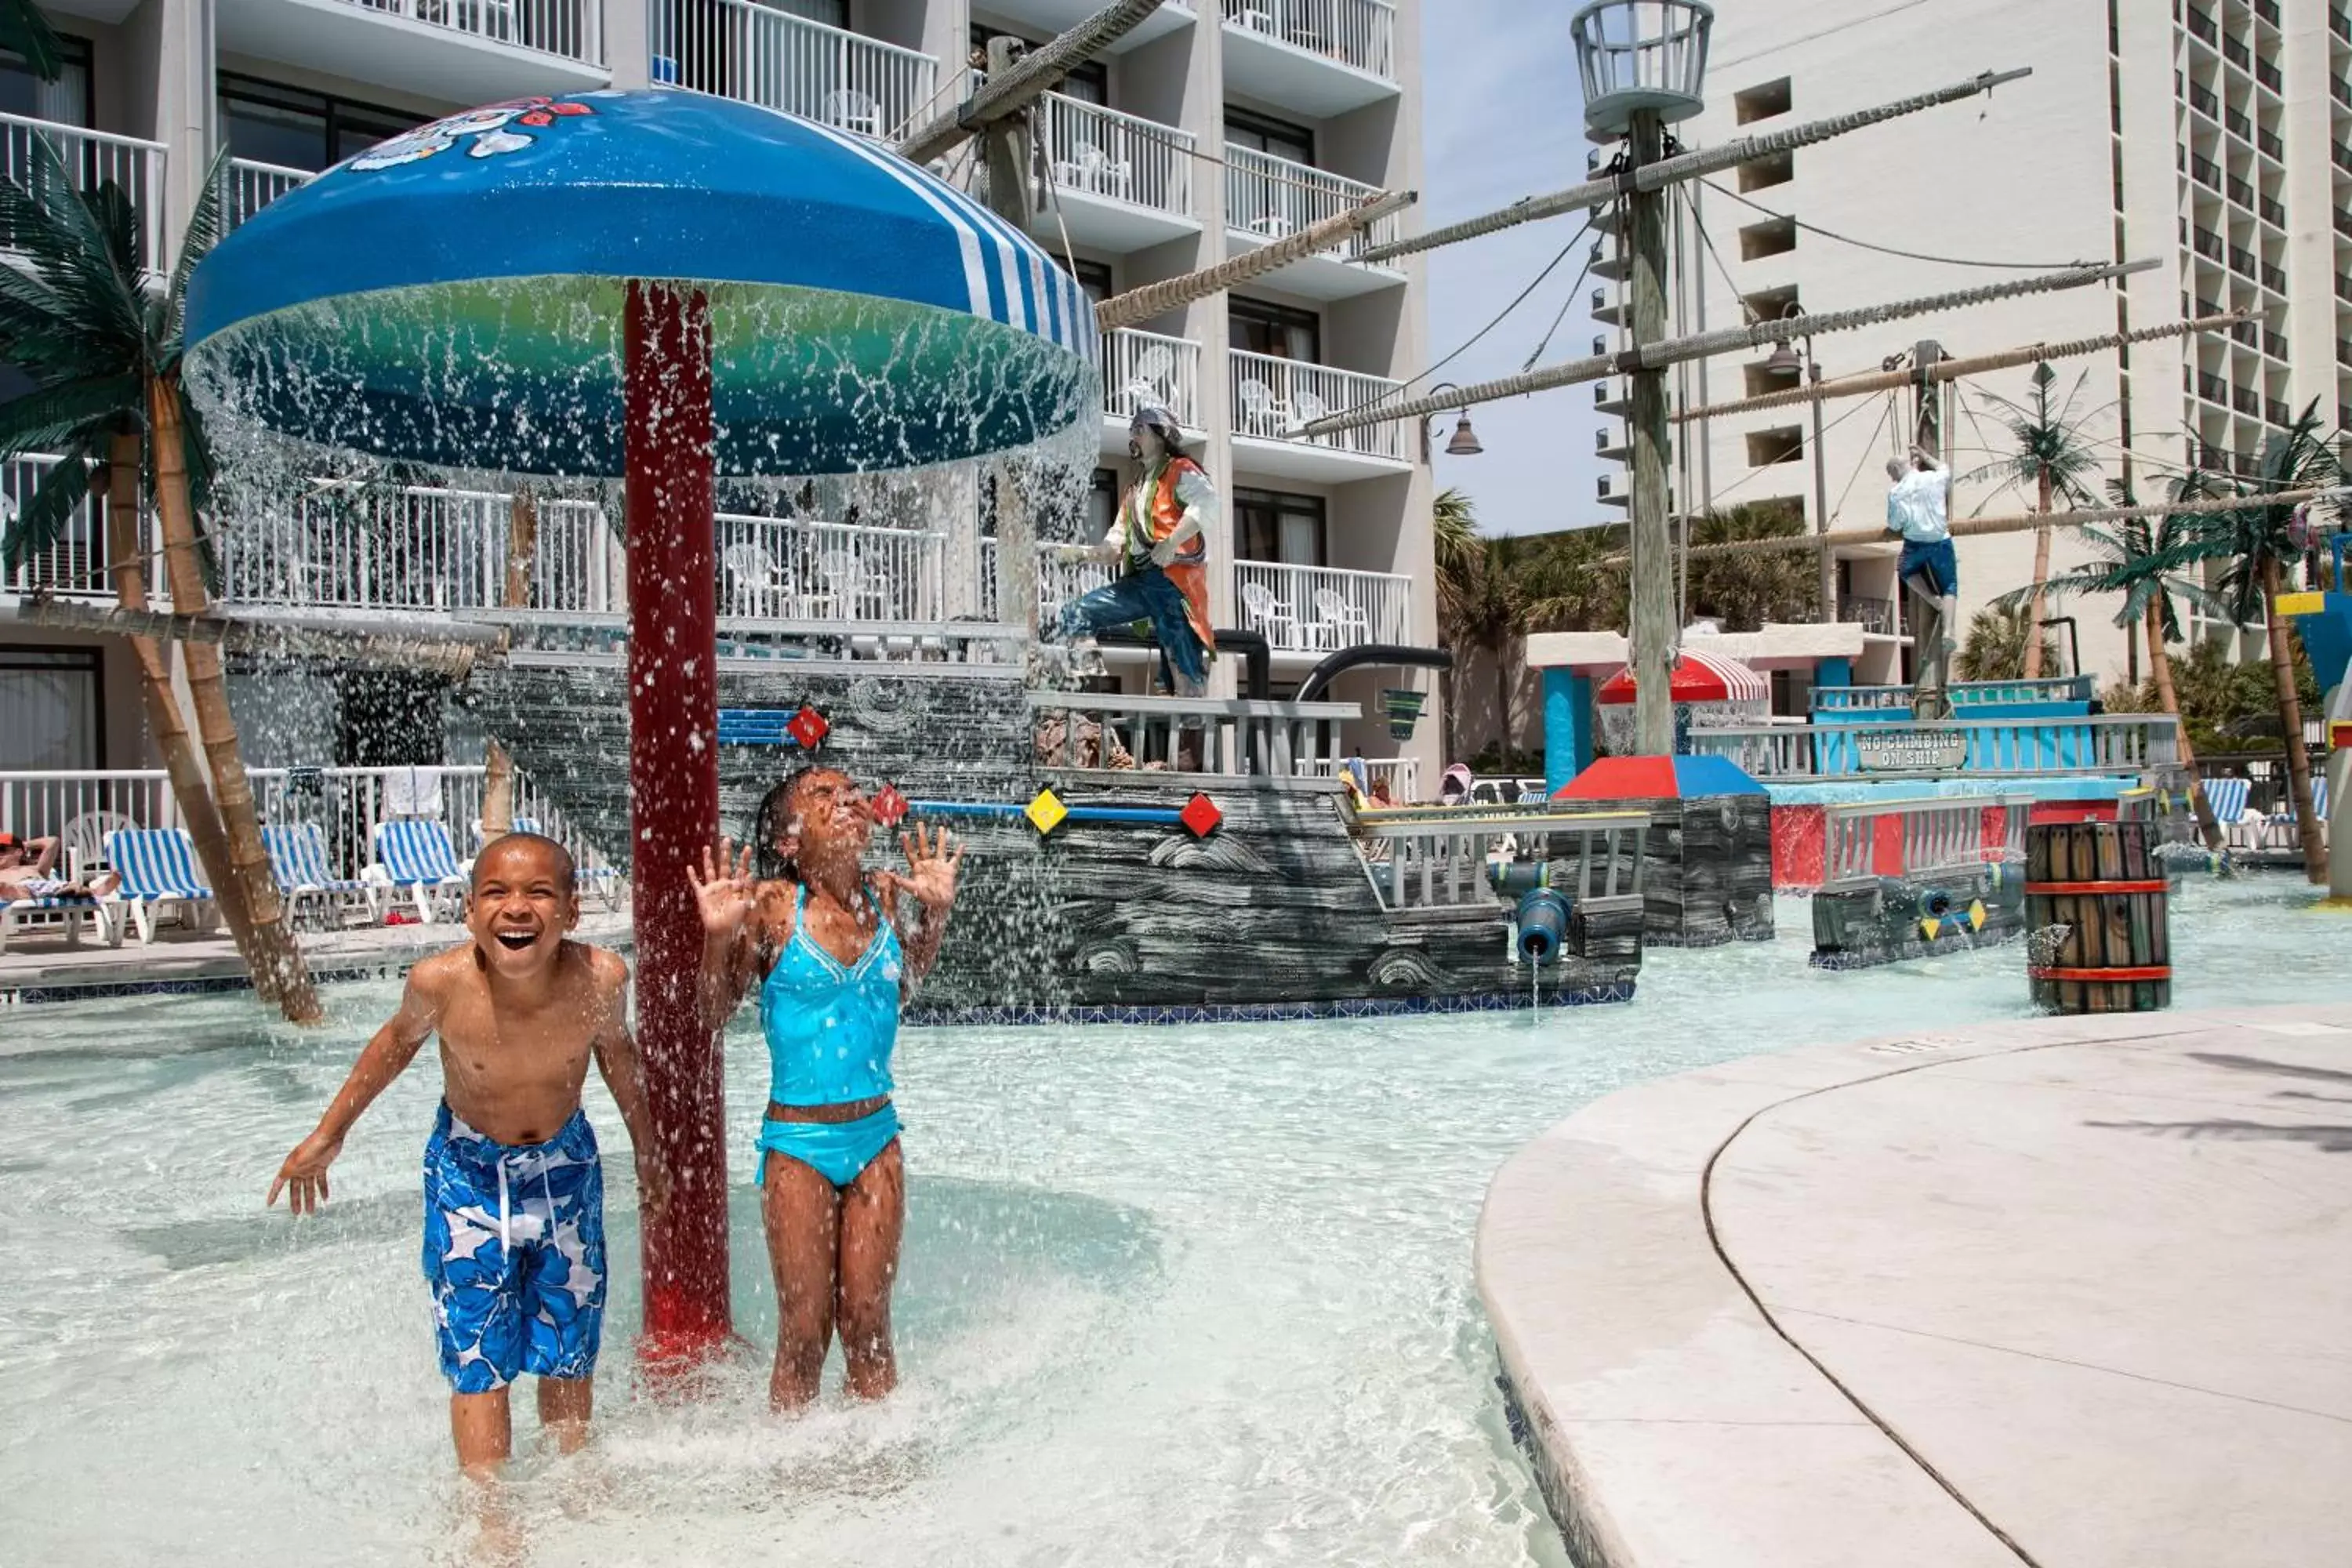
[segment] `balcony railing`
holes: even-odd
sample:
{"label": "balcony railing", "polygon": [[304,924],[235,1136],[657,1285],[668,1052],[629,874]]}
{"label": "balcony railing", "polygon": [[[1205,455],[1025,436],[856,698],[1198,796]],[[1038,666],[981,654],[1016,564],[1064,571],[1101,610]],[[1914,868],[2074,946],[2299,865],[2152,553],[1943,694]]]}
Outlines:
{"label": "balcony railing", "polygon": [[2224,259],[2225,247],[2220,235],[2210,229],[2199,227],[2192,230],[2192,245],[2197,253],[2217,262]]}
{"label": "balcony railing", "polygon": [[2338,338],[2335,343],[2338,365],[2352,367],[2352,339]]}
{"label": "balcony railing", "polygon": [[2222,378],[2214,374],[2200,372],[2197,376],[2197,389],[2199,395],[2209,402],[2226,406],[2228,402],[2228,384]]}
{"label": "balcony railing", "polygon": [[2339,273],[2336,276],[2335,286],[2336,297],[2341,300],[2352,303],[2352,275]]}
{"label": "balcony railing", "polygon": [[247,160],[230,158],[222,170],[221,220],[224,232],[242,224],[276,198],[316,177],[311,172]]}
{"label": "balcony railing", "polygon": [[2192,107],[2210,119],[2219,120],[2221,111],[2218,97],[2208,89],[2191,83],[2188,89],[2188,98]]}
{"label": "balcony railing", "polygon": [[[1289,428],[1392,395],[1402,386],[1397,381],[1241,351],[1229,353],[1236,435],[1282,440]],[[1405,461],[1409,422],[1388,421],[1318,437],[1299,438],[1302,443],[1371,457]]]}
{"label": "balcony railing", "polygon": [[2271,198],[2263,197],[2257,202],[2257,210],[2263,220],[2275,226],[2284,227],[2286,221],[2284,205]]}
{"label": "balcony railing", "polygon": [[2277,133],[2263,130],[2258,130],[2255,140],[2258,150],[2264,155],[2274,162],[2284,161],[2284,141]]}
{"label": "balcony railing", "polygon": [[2221,50],[2225,58],[2242,69],[2248,69],[2251,65],[2251,53],[2243,41],[2234,37],[2224,37],[2221,44]]}
{"label": "balcony railing", "polygon": [[[1321,220],[1335,216],[1381,194],[1376,186],[1229,142],[1225,144],[1227,226],[1270,240],[1283,238]],[[1402,216],[1391,213],[1332,256],[1352,257],[1362,250],[1391,242],[1402,237]]]}
{"label": "balcony railing", "polygon": [[2256,264],[2252,252],[2242,247],[2231,246],[2228,249],[2228,264],[2232,270],[2246,278],[2252,279],[2257,275]]}
{"label": "balcony railing", "polygon": [[[163,237],[155,221],[164,192],[166,148],[161,143],[58,124],[27,117],[0,113],[0,176],[21,184],[28,176],[34,160],[33,139],[44,138],[57,154],[68,178],[78,190],[91,191],[112,185],[122,192],[140,224],[140,252],[146,268],[155,273],[163,270]],[[0,244],[12,251],[19,248],[12,237],[0,227]]]}
{"label": "balcony railing", "polygon": [[2262,345],[2263,352],[2274,358],[2284,360],[2290,356],[2288,342],[2284,335],[2265,328],[2262,335]]}
{"label": "balcony railing", "polygon": [[736,618],[873,622],[940,621],[946,618],[945,534],[801,519],[775,519],[721,513],[717,520],[722,614]]}
{"label": "balcony railing", "polygon": [[1160,123],[1050,92],[1042,99],[1035,121],[1055,182],[1061,191],[1106,198],[1176,216],[1189,216],[1193,212],[1192,179],[1193,140],[1192,134]]}
{"label": "balcony railing", "polygon": [[1102,335],[1105,413],[1121,418],[1131,417],[1140,407],[1155,404],[1169,409],[1183,426],[1203,428],[1201,395],[1202,345],[1194,341],[1121,328]]}
{"label": "balcony railing", "polygon": [[1897,632],[1896,604],[1891,599],[1844,595],[1839,599],[1837,618],[1842,623],[1861,625],[1870,633],[1892,636]]}
{"label": "balcony railing", "polygon": [[2251,142],[2253,135],[2252,123],[2249,116],[2233,112],[2225,112],[2222,118],[2227,130],[2241,140]]}
{"label": "balcony railing", "polygon": [[1394,80],[1395,10],[1390,0],[1224,0],[1223,14],[1226,24],[1385,79]]}
{"label": "balcony railing", "polygon": [[2329,83],[2330,93],[2338,102],[2352,108],[2352,87],[2340,78],[2332,77]]}
{"label": "balcony railing", "polygon": [[1411,579],[1395,574],[1246,561],[1234,563],[1236,591],[1244,628],[1261,632],[1276,651],[1330,651],[1364,643],[1411,643]]}
{"label": "balcony railing", "polygon": [[2347,173],[2352,173],[2352,147],[2341,142],[2331,143],[2331,159],[2337,168]]}
{"label": "balcony railing", "polygon": [[2232,390],[2231,404],[2237,412],[2259,417],[2263,411],[2262,396],[2251,388],[2236,387]]}
{"label": "balcony railing", "polygon": [[2190,33],[2210,45],[2218,42],[2219,31],[2215,19],[2208,13],[2190,6],[2186,12],[2185,22]]}
{"label": "balcony railing", "polygon": [[[101,499],[94,493],[72,510],[57,541],[45,550],[28,552],[15,567],[0,570],[0,589],[19,594],[41,591],[67,596],[114,599],[117,595]],[[57,457],[27,455],[0,462],[0,506],[11,516],[18,515],[31,500],[42,480],[59,461]],[[139,548],[147,558],[150,598],[167,599],[160,582],[144,512],[139,524]]]}
{"label": "balcony railing", "polygon": [[604,63],[602,29],[603,7],[593,0],[345,0],[359,9],[386,14],[492,41],[599,66]]}
{"label": "balcony railing", "polygon": [[2221,187],[2222,174],[2219,165],[2210,159],[2198,155],[2190,155],[2188,159],[2188,171],[2196,182],[2210,189],[2218,190]]}
{"label": "balcony railing", "polygon": [[[2286,275],[2283,268],[2263,262],[2259,268],[2260,280],[2264,288],[2276,292],[2284,292],[2287,286]],[[2352,227],[2347,227],[2344,231],[2352,235]]]}
{"label": "balcony railing", "polygon": [[2283,82],[2282,74],[2277,66],[2265,58],[2255,58],[2252,65],[2252,74],[2262,86],[2274,93],[2282,90]]}
{"label": "balcony railing", "polygon": [[939,78],[936,61],[922,53],[786,14],[751,0],[655,0],[648,16],[654,81],[738,100],[815,120],[870,138],[886,139],[907,126],[931,103]]}
{"label": "balcony railing", "polygon": [[2233,178],[2226,179],[2224,187],[2229,197],[2242,207],[2252,208],[2254,201],[2252,186],[2248,181]]}
{"label": "balcony railing", "polygon": [[2352,17],[2343,9],[2331,7],[2328,12],[2328,24],[2331,31],[2341,40],[2352,44]]}

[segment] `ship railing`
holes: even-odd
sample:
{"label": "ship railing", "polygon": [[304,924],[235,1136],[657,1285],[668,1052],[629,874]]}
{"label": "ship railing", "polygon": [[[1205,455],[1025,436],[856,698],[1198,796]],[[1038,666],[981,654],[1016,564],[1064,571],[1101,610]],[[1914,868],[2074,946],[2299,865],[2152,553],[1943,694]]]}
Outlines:
{"label": "ship railing", "polygon": [[1961,773],[1999,777],[2137,775],[2178,763],[2178,721],[2159,713],[1949,721],[1941,722],[1694,728],[1689,738],[1693,752],[1727,757],[1756,778],[1786,781],[1865,776],[1895,778],[1942,777]]}
{"label": "ship railing", "polygon": [[1570,897],[1575,907],[1607,907],[1612,901],[1639,905],[1643,885],[1643,840],[1652,818],[1645,812],[1570,813],[1549,809],[1464,812],[1456,807],[1358,811],[1354,840],[1382,908],[1391,911],[1499,905],[1492,879],[1496,868],[1510,863],[1540,863],[1559,868],[1548,884]]}
{"label": "ship railing", "polygon": [[[1996,796],[1939,796],[1840,803],[1825,807],[1825,852],[1823,892],[1851,891],[1874,886],[1881,873],[1878,852],[1885,823],[1894,820],[1898,874],[1906,877],[1946,875],[1974,869],[1987,862],[2015,858],[2021,854],[2032,795],[2011,795]],[[2000,842],[1989,842],[1983,833],[1987,807],[1995,805],[2002,811],[2003,830]]]}
{"label": "ship railing", "polygon": [[[1351,702],[1306,702],[1154,697],[1112,693],[1032,692],[1030,704],[1039,725],[1038,762],[1045,766],[1119,771],[1158,763],[1172,772],[1232,776],[1272,775],[1287,782],[1302,774],[1331,774],[1342,763],[1336,737],[1340,725],[1360,719],[1360,705]],[[1049,721],[1062,720],[1057,736]],[[1122,752],[1130,763],[1116,761]]]}

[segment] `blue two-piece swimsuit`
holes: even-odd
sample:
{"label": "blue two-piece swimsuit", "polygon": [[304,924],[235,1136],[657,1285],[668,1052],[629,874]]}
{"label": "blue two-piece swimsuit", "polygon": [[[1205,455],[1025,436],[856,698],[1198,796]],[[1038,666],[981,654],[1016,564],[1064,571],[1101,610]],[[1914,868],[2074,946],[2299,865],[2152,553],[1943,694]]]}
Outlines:
{"label": "blue two-piece swimsuit", "polygon": [[[898,1026],[904,955],[887,913],[856,963],[845,967],[811,935],[807,928],[805,887],[796,887],[793,932],[761,984],[761,1023],[772,1060],[771,1100],[795,1109],[854,1103],[892,1094],[891,1059]],[[879,1110],[857,1120],[839,1123],[763,1120],[759,1143],[759,1178],[763,1184],[767,1152],[774,1151],[814,1169],[837,1187],[845,1187],[899,1135],[896,1106],[886,1101]]]}

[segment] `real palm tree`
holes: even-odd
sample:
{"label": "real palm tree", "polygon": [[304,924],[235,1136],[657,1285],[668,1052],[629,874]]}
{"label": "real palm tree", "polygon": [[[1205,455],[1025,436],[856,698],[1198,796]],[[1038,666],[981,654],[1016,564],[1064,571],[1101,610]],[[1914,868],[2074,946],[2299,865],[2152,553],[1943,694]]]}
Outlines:
{"label": "real palm tree", "polygon": [[[1433,510],[1433,536],[1437,616],[1442,637],[1452,647],[1464,604],[1475,590],[1472,584],[1481,563],[1482,551],[1472,500],[1456,487],[1449,487],[1435,497]],[[1455,670],[1450,666],[1439,673],[1445,754],[1449,762],[1459,756]]]}
{"label": "real palm tree", "polygon": [[[1696,557],[1689,568],[1688,593],[1693,615],[1721,620],[1726,631],[1756,631],[1767,621],[1790,622],[1811,619],[1818,595],[1818,574],[1810,552],[1776,551]],[[1697,546],[1790,536],[1805,532],[1803,518],[1776,506],[1741,503],[1699,515],[1691,525],[1691,542]]]}
{"label": "real palm tree", "polygon": [[[2045,362],[2036,366],[2031,405],[2019,404],[1993,394],[1982,395],[2007,427],[2015,451],[1961,477],[1963,483],[1993,479],[2035,490],[2038,511],[2047,514],[2062,497],[2072,506],[2089,507],[2096,504],[2087,480],[2101,466],[2095,451],[2084,441],[2073,409],[2089,374],[2085,370],[2054,411],[2051,405],[2050,389],[2057,375]],[[2028,622],[2038,628],[2044,617],[2043,590],[2049,577],[2053,531],[2047,525],[2037,529]],[[2025,644],[2022,679],[2039,679],[2044,664],[2044,640],[2036,636]]]}
{"label": "real palm tree", "polygon": [[[2175,600],[2219,614],[2221,601],[2192,570],[2184,570],[2198,531],[2193,516],[2169,513],[2158,519],[2130,518],[2110,526],[2083,525],[2076,531],[2092,554],[2092,559],[2043,584],[2047,596],[2056,598],[2078,593],[2116,594],[2124,599],[2113,623],[2128,633],[2137,626],[2144,636],[2151,678],[2161,710],[2179,724],[2179,758],[2189,779],[2190,796],[2207,847],[2219,854],[2224,847],[2224,835],[2196,772],[2196,751],[2185,722],[2167,645],[2186,640]],[[2170,481],[2168,499],[2177,502],[2209,499],[2214,492],[2209,476],[2195,469]],[[2011,613],[2027,609],[2034,592],[2031,586],[1998,597],[1992,604]],[[2127,487],[2111,485],[2113,499],[2123,507],[2138,504]]]}
{"label": "real palm tree", "polygon": [[1975,681],[2016,680],[2025,667],[2029,641],[2047,642],[2047,638],[2030,638],[2028,612],[2024,608],[1990,604],[1974,614],[1954,661],[1955,673],[1963,680]]}
{"label": "real palm tree", "polygon": [[2344,470],[2320,425],[2315,398],[2290,426],[2273,431],[2264,442],[2246,506],[2202,517],[2195,538],[2179,552],[2183,559],[2221,559],[2228,562],[2217,589],[2232,619],[2241,625],[2264,623],[2293,802],[2308,879],[2324,885],[2327,878],[2327,847],[2315,807],[2297,681],[2297,650],[2292,627],[2276,607],[2287,570],[2302,562],[2305,542],[2293,531],[2294,506],[2263,502],[2263,494],[2342,484]]}
{"label": "real palm tree", "polygon": [[[203,615],[210,605],[195,505],[210,474],[200,428],[186,403],[180,376],[185,288],[194,268],[218,237],[218,166],[206,174],[172,276],[160,290],[151,287],[142,264],[142,216],[119,184],[78,190],[47,138],[34,136],[25,171],[0,185],[0,222],[28,265],[0,270],[0,353],[33,378],[35,390],[0,407],[0,456],[54,450],[63,455],[22,510],[5,546],[9,560],[47,546],[88,496],[98,467],[107,468],[110,542],[117,546],[118,599],[135,609],[146,591],[123,489],[144,466],[176,614]],[[183,642],[182,659],[212,785],[194,765],[160,648],[135,645],[151,725],[190,824],[191,837],[259,994],[298,1022],[322,1016],[299,945],[287,927],[239,750],[217,645]]]}

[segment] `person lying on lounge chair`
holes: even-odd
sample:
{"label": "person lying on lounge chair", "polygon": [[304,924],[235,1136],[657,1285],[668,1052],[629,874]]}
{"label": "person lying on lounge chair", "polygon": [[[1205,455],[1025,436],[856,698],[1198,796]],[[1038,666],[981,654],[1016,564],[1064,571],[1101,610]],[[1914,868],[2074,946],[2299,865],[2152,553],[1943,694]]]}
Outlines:
{"label": "person lying on lounge chair", "polygon": [[99,899],[113,891],[121,880],[112,871],[77,880],[52,877],[60,848],[60,841],[53,836],[27,839],[12,832],[0,831],[0,903],[18,901],[78,893]]}

